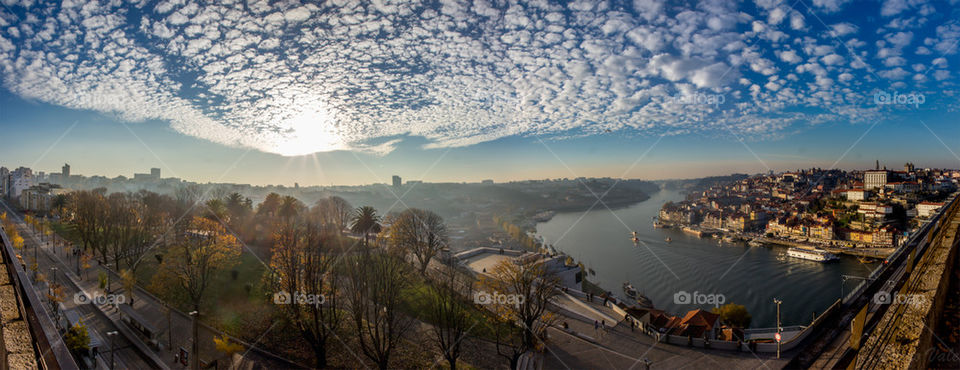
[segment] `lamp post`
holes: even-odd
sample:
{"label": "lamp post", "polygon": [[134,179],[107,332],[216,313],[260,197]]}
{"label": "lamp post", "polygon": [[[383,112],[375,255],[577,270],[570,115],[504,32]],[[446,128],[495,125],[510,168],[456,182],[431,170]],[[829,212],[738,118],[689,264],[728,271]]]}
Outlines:
{"label": "lamp post", "polygon": [[199,361],[198,328],[198,324],[199,312],[195,310],[188,313],[193,319],[192,326],[192,333],[193,337],[192,342],[192,346],[191,369],[199,370]]}
{"label": "lamp post", "polygon": [[110,369],[113,370],[115,367],[115,338],[118,333],[117,331],[110,331],[112,332],[108,332],[105,334],[111,338],[110,342],[111,350],[111,360]]}
{"label": "lamp post", "polygon": [[[780,306],[782,303],[782,301],[774,297],[774,302],[777,306],[777,333],[779,338],[782,330],[780,316]],[[777,359],[781,358],[780,357],[781,351],[781,340],[777,340]]]}

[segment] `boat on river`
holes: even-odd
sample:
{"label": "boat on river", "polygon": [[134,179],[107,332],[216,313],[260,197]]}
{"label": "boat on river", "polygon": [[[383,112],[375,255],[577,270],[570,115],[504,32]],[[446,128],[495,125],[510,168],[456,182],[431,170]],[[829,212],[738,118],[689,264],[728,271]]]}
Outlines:
{"label": "boat on river", "polygon": [[790,248],[786,254],[791,257],[803,259],[820,262],[827,262],[838,259],[838,257],[824,250],[818,249]]}
{"label": "boat on river", "polygon": [[623,285],[623,290],[626,296],[632,299],[636,299],[639,294],[639,292],[628,282],[624,282]]}

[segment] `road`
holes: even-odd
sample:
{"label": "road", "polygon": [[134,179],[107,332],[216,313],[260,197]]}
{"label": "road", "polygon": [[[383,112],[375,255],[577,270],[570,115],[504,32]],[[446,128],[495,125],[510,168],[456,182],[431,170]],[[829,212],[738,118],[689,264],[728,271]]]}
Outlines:
{"label": "road", "polygon": [[[20,252],[28,268],[36,255],[38,259],[38,273],[43,274],[48,281],[62,284],[64,291],[64,305],[66,310],[76,310],[87,327],[88,331],[96,333],[104,342],[100,352],[103,360],[109,362],[111,357],[110,340],[106,333],[120,330],[109,318],[106,314],[93,304],[77,304],[73,297],[82,291],[80,281],[74,270],[65,261],[65,252],[54,253],[51,246],[34,233],[32,229],[21,221],[17,220],[16,224],[18,231],[24,238],[24,247]],[[135,338],[129,338],[121,334],[114,337],[115,351],[114,359],[118,368],[143,369],[158,368],[133,347]],[[40,296],[46,299],[47,295],[47,284],[43,282],[37,282],[32,285]],[[35,251],[39,245],[40,249]]]}

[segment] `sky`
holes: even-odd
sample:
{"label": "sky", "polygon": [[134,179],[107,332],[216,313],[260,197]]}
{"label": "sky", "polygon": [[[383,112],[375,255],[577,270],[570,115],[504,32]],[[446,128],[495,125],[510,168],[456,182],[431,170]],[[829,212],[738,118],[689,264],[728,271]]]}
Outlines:
{"label": "sky", "polygon": [[503,1],[443,2],[331,1],[322,3],[289,1],[147,1],[51,2],[0,0],[0,165],[56,172],[66,162],[79,174],[115,176],[161,168],[164,175],[204,182],[319,185],[384,183],[394,174],[409,180],[442,181],[512,180],[590,176],[660,179],[787,170],[807,167],[868,168],[877,160],[894,168],[909,160],[921,167],[960,168],[958,64],[960,5],[958,1],[891,0],[621,1]]}

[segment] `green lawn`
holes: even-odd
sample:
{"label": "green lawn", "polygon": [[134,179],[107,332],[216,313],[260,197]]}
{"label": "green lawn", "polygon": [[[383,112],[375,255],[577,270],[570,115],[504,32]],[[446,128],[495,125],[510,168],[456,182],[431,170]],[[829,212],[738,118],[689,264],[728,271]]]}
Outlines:
{"label": "green lawn", "polygon": [[[419,276],[410,276],[411,286],[406,289],[403,295],[404,301],[401,308],[406,314],[428,323],[435,324],[435,320],[431,318],[431,306],[436,298],[436,292],[430,288],[429,283],[423,278]],[[492,316],[494,314],[472,303],[472,296],[460,302],[467,308],[469,317],[469,322],[467,326],[469,330],[467,334],[471,336],[475,336],[495,341],[496,337],[495,325],[506,325],[502,323],[496,323]]]}

